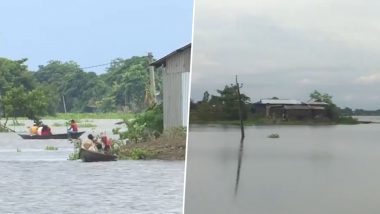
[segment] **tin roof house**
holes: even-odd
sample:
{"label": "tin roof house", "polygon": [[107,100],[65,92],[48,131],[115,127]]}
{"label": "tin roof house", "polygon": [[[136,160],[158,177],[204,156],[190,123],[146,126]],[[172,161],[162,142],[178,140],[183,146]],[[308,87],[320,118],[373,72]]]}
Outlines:
{"label": "tin roof house", "polygon": [[263,99],[253,104],[252,111],[254,114],[264,116],[269,118],[276,119],[280,118],[284,120],[290,119],[295,120],[299,120],[320,118],[326,116],[326,109],[327,103],[321,102],[312,101],[308,102],[304,102],[292,99],[282,99],[272,98],[270,99]]}
{"label": "tin roof house", "polygon": [[183,127],[187,126],[188,122],[189,102],[189,87],[191,52],[191,43],[190,43],[174,51],[162,58],[150,64],[152,66],[155,68],[162,68],[163,72],[163,115],[164,129],[175,127]]}

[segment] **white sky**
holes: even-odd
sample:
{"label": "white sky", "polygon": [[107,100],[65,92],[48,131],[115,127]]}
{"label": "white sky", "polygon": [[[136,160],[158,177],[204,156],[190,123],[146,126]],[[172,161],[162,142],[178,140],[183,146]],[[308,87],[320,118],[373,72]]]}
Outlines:
{"label": "white sky", "polygon": [[197,100],[201,99],[204,91],[208,90],[211,94],[215,94],[217,89],[221,89],[227,84],[233,83],[235,74],[239,75],[240,81],[244,84],[243,93],[247,94],[254,101],[264,98],[276,96],[280,98],[289,98],[303,100],[307,100],[310,93],[315,89],[333,95],[333,101],[342,107],[373,109],[380,109],[380,2],[369,0],[362,1],[342,0],[316,0],[312,1],[296,0],[237,0],[233,1],[219,0],[198,0],[195,4],[195,16],[193,46],[192,99]]}

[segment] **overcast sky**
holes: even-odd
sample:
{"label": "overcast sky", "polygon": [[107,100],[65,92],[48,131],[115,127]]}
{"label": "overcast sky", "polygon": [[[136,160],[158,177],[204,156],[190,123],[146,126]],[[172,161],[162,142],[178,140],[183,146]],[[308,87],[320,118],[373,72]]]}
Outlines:
{"label": "overcast sky", "polygon": [[240,0],[236,1],[218,0],[197,0],[195,8],[195,17],[193,41],[192,99],[200,100],[207,89],[212,95],[227,84],[233,83],[235,73],[244,86],[242,92],[251,97],[252,101],[275,96],[282,98],[288,98],[306,101],[310,93],[315,89],[333,95],[333,101],[342,107],[373,109],[380,109],[380,2],[373,0],[358,1],[346,0],[317,0],[313,1],[295,0]]}
{"label": "overcast sky", "polygon": [[[127,58],[137,55],[142,56],[151,51],[157,59],[189,43],[192,37],[192,22],[193,0],[162,0],[158,1],[150,0],[133,1],[129,0],[103,0],[97,1],[87,0],[4,0],[0,3],[0,57],[6,57],[14,60],[24,58],[28,58],[27,64],[31,70],[36,70],[39,65],[44,65],[50,60],[59,60],[63,61],[74,60],[84,67],[106,63],[118,57]],[[104,71],[105,67],[101,67],[86,70],[100,73]]]}

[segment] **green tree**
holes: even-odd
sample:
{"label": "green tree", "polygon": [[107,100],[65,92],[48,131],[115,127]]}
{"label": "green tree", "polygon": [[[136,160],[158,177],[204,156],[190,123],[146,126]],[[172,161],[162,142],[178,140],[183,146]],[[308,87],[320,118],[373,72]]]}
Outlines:
{"label": "green tree", "polygon": [[202,102],[208,102],[210,98],[210,95],[208,91],[205,91],[203,95]]}
{"label": "green tree", "polygon": [[313,90],[315,91],[310,94],[310,98],[316,101],[320,102],[324,102],[328,104],[333,104],[332,100],[332,96],[328,95],[330,94],[325,93],[323,94],[316,90]]}
{"label": "green tree", "polygon": [[112,112],[116,111],[116,107],[115,98],[112,96],[108,96],[103,98],[99,101],[96,102],[97,110],[99,112]]}
{"label": "green tree", "polygon": [[1,104],[3,107],[3,115],[6,119],[5,126],[9,118],[24,117],[34,120],[38,120],[42,116],[44,116],[48,114],[52,114],[51,109],[54,108],[55,103],[54,99],[51,99],[48,89],[42,87],[34,89],[30,91],[26,91],[23,86],[18,87],[10,89],[3,97],[2,95]]}
{"label": "green tree", "polygon": [[32,74],[27,70],[27,66],[24,64],[27,60],[28,59],[17,60],[13,61],[5,58],[0,58],[0,96],[3,95],[9,90],[15,87],[19,87],[21,86],[25,88],[26,90],[30,90],[34,88],[36,83],[36,82]]}
{"label": "green tree", "polygon": [[[234,83],[229,86],[226,85],[224,89],[222,90],[217,90],[217,91],[220,95],[218,98],[220,103],[222,104],[222,110],[225,116],[225,119],[233,120],[237,120],[240,118],[239,115],[239,105],[237,91],[237,87]],[[243,119],[246,119],[248,111],[247,105],[243,105],[242,113]],[[241,102],[246,103],[250,101],[250,98],[244,94],[241,94]]]}
{"label": "green tree", "polygon": [[[149,81],[148,68],[149,62],[147,57],[134,57],[125,60],[123,59],[117,59],[112,61],[111,65],[106,74],[102,75],[102,77],[108,85],[112,85],[112,91],[111,95],[115,97],[115,101],[116,105],[122,108],[126,108],[133,111],[138,111],[143,109],[147,107],[146,102],[146,98],[148,97]],[[161,78],[157,75],[156,80]],[[162,84],[156,84],[159,86]]]}
{"label": "green tree", "polygon": [[91,107],[93,106],[110,92],[110,87],[106,85],[104,81],[93,72],[84,72],[77,63],[72,61],[66,62],[54,61],[50,61],[46,66],[39,66],[39,70],[34,74],[41,85],[54,87],[54,93],[53,97],[58,101],[57,110],[63,112],[63,97],[65,101],[67,111],[82,112],[90,111]]}
{"label": "green tree", "polygon": [[[240,120],[239,111],[239,104],[237,91],[237,87],[234,83],[230,85],[226,85],[223,90],[216,90],[220,95],[211,95],[211,99],[207,90],[204,94],[202,101],[197,103],[195,107],[193,103],[192,111],[191,120],[201,120],[205,121],[216,120]],[[242,111],[243,120],[247,118],[248,110],[248,103],[250,100],[250,98],[244,94],[241,94],[241,101],[244,103]]]}
{"label": "green tree", "polygon": [[333,97],[326,93],[323,94],[316,90],[310,94],[310,98],[316,101],[320,102],[324,102],[328,104],[326,108],[327,113],[327,117],[332,120],[338,120],[340,116],[340,113],[338,107],[333,103],[332,98]]}

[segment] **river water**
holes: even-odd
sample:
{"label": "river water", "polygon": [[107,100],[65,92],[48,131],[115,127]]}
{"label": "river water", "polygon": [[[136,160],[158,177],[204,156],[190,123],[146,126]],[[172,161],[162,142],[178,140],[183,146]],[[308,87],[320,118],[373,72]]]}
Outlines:
{"label": "river water", "polygon": [[[191,126],[189,135],[187,163],[185,205],[185,214],[206,213],[247,213],[270,214],[351,214],[363,213],[370,214],[380,213],[380,124],[361,124],[357,125],[310,126],[250,126],[245,128],[246,135],[242,148],[240,144],[240,131],[239,127],[219,126]],[[276,139],[267,136],[275,132],[281,136]],[[372,117],[373,121],[380,121],[380,117]],[[242,160],[239,164],[239,154]]]}
{"label": "river water", "polygon": [[[84,163],[80,161],[67,161],[69,154],[73,152],[73,145],[66,140],[24,140],[15,133],[0,133],[0,213],[143,213],[163,213],[182,213],[183,193],[184,161],[127,161]],[[114,125],[115,120],[94,120],[89,122],[98,125],[93,128],[80,128],[87,131],[82,137],[83,139],[89,133],[97,134],[101,131],[105,131],[112,136],[111,130]],[[65,133],[65,127],[53,127],[53,133]],[[20,121],[26,123],[25,126],[15,127],[18,132],[25,131],[30,122]],[[46,146],[54,146],[59,148],[55,151],[45,150]],[[58,122],[63,123],[63,121],[52,121],[46,120],[45,123],[51,125]]]}

